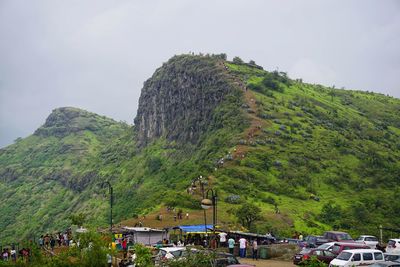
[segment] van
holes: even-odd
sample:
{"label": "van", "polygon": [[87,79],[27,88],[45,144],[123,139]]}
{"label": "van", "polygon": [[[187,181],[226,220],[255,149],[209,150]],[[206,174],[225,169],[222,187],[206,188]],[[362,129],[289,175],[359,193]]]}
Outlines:
{"label": "van", "polygon": [[388,253],[399,253],[400,255],[400,239],[390,239],[387,244],[386,251]]}
{"label": "van", "polygon": [[379,250],[373,249],[353,249],[351,250],[345,250],[340,253],[337,257],[330,262],[329,267],[337,266],[342,267],[358,266],[363,265],[368,265],[379,262],[384,262],[384,257],[383,253]]}
{"label": "van", "polygon": [[335,243],[329,250],[333,253],[337,255],[341,253],[343,250],[358,249],[366,249],[370,248],[370,247],[362,243],[353,243],[339,242],[335,242]]}

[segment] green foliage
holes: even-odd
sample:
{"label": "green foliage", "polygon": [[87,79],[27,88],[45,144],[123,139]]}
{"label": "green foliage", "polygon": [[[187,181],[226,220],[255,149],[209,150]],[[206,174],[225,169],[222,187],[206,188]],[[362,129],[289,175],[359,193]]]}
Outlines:
{"label": "green foliage", "polygon": [[242,64],[245,62],[239,57],[235,56],[232,61],[233,63],[238,64]]}
{"label": "green foliage", "polygon": [[151,250],[143,245],[138,243],[139,244],[135,244],[134,248],[136,256],[135,265],[139,267],[146,267],[153,266]]}
{"label": "green foliage", "polygon": [[301,266],[314,267],[326,267],[329,265],[319,260],[318,259],[316,256],[313,256],[308,259],[300,263]]}
{"label": "green foliage", "polygon": [[336,221],[338,221],[342,216],[342,208],[338,205],[336,205],[332,202],[327,202],[322,208],[320,216],[322,221],[330,225],[335,225]]}
{"label": "green foliage", "polygon": [[261,209],[257,206],[251,203],[245,203],[238,209],[237,209],[235,214],[237,218],[243,226],[250,230],[254,222],[260,219],[261,219]]}
{"label": "green foliage", "polygon": [[160,158],[156,157],[151,157],[151,158],[147,160],[147,167],[150,173],[154,173],[158,171],[161,167],[162,166],[162,162]]}
{"label": "green foliage", "polygon": [[166,266],[171,267],[209,267],[211,263],[212,262],[213,262],[216,256],[214,252],[208,251],[202,251],[194,252],[189,249],[187,249],[186,253],[187,255],[183,258],[175,259],[171,260],[166,263]]}
{"label": "green foliage", "polygon": [[72,225],[75,225],[79,227],[83,226],[83,224],[84,224],[86,220],[86,216],[82,213],[76,213],[78,214],[73,214],[69,217],[72,223]]}
{"label": "green foliage", "polygon": [[[115,189],[114,222],[153,211],[163,204],[187,209],[201,209],[198,196],[188,195],[186,190],[192,179],[200,175],[212,177],[212,185],[219,191],[219,223],[230,224],[235,220],[234,206],[246,202],[254,202],[268,220],[268,226],[257,220],[249,225],[254,229],[266,227],[288,235],[294,228],[298,231],[317,234],[328,228],[340,228],[356,234],[375,233],[377,224],[395,228],[400,224],[400,205],[396,200],[399,192],[400,162],[400,100],[373,93],[336,89],[290,80],[284,72],[268,72],[253,64],[225,62],[228,70],[225,74],[218,65],[225,56],[210,55],[201,62],[194,60],[197,56],[184,56],[174,61],[174,68],[182,70],[182,62],[190,66],[191,73],[203,76],[219,71],[218,80],[230,88],[224,96],[224,101],[207,115],[208,122],[202,122],[198,143],[180,143],[160,138],[138,151],[134,127],[74,108],[57,109],[34,134],[0,150],[0,227],[4,243],[70,227],[70,217],[84,212],[88,225],[108,226],[109,202],[105,191],[99,192],[98,183],[109,179]],[[256,107],[255,113],[248,116],[242,90],[231,90],[238,78],[246,84]],[[199,122],[181,119],[187,130]],[[249,138],[248,132],[257,124],[255,137]],[[205,84],[200,89],[209,92],[220,87],[210,88]],[[157,82],[163,72],[157,71],[154,76]],[[226,161],[222,167],[217,163],[222,157]],[[228,152],[235,156],[227,161]],[[179,70],[174,79],[179,79]],[[317,201],[311,195],[318,197]]]}

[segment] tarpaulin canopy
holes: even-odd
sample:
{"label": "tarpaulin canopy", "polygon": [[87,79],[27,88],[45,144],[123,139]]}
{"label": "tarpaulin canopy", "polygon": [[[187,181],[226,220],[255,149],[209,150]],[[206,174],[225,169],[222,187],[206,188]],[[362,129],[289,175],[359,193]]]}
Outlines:
{"label": "tarpaulin canopy", "polygon": [[[204,233],[206,232],[204,223],[203,225],[183,225],[172,228],[174,229],[178,229],[182,231],[182,232],[189,233]],[[207,226],[206,224],[207,230],[207,232],[211,232],[213,228],[213,225],[209,224]]]}

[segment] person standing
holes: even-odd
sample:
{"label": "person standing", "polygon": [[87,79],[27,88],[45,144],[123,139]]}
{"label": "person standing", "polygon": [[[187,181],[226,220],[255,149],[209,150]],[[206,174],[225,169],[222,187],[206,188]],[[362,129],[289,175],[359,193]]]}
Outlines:
{"label": "person standing", "polygon": [[222,232],[218,234],[219,238],[220,247],[226,247],[226,239],[227,233],[223,232]]}
{"label": "person standing", "polygon": [[246,253],[247,241],[246,239],[242,237],[242,238],[239,239],[239,245],[240,253],[240,257],[242,258],[246,257]]}
{"label": "person standing", "polygon": [[234,253],[235,240],[234,240],[231,236],[228,240],[229,253],[232,254]]}
{"label": "person standing", "polygon": [[50,238],[50,243],[51,251],[54,251],[54,249],[56,242],[55,238],[52,236]]}
{"label": "person standing", "polygon": [[43,248],[44,243],[44,239],[42,234],[41,237],[39,239],[39,244],[40,248]]}
{"label": "person standing", "polygon": [[252,243],[252,256],[253,260],[256,259],[254,260],[258,260],[258,244],[256,239],[254,239]]}

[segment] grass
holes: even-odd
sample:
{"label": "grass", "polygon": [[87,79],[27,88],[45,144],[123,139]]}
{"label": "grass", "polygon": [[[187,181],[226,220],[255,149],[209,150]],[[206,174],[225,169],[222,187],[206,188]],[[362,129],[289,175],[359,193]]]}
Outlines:
{"label": "grass", "polygon": [[[400,156],[400,100],[377,94],[336,89],[289,80],[284,73],[272,73],[247,65],[206,58],[210,63],[223,64],[229,68],[221,74],[233,90],[213,112],[197,143],[187,143],[160,138],[141,149],[137,149],[135,131],[130,126],[78,109],[66,109],[56,110],[49,121],[34,134],[0,150],[0,207],[2,214],[0,225],[3,240],[10,241],[61,229],[70,225],[69,215],[80,212],[85,214],[89,225],[108,225],[108,192],[99,188],[98,183],[107,180],[113,184],[115,196],[114,209],[114,221],[134,225],[145,214],[145,226],[158,227],[174,225],[173,217],[165,212],[165,206],[172,203],[179,209],[190,212],[189,218],[181,223],[203,224],[203,212],[199,205],[199,196],[190,196],[185,192],[192,179],[199,176],[208,177],[219,198],[218,214],[220,227],[228,229],[242,229],[234,213],[241,204],[231,204],[227,199],[235,194],[240,197],[240,203],[253,202],[262,209],[262,219],[256,222],[252,231],[263,233],[271,230],[278,234],[291,236],[295,230],[304,233],[320,233],[326,229],[337,228],[348,231],[355,235],[361,233],[374,233],[378,224],[395,228],[400,222],[396,216],[400,211],[400,205],[396,201],[399,191],[400,164],[397,160]],[[323,208],[332,202],[340,209],[340,216],[331,221],[324,220]],[[181,61],[194,68],[203,64],[189,64],[202,58],[195,56],[184,56],[188,58],[174,60],[175,64]],[[62,112],[80,115],[66,122]],[[245,91],[237,86],[238,81],[254,87]],[[164,214],[162,222],[154,219],[160,212]],[[310,200],[310,195],[317,195],[321,201]],[[152,79],[162,79],[160,70]],[[226,159],[222,167],[216,163],[222,158]],[[281,212],[276,215],[274,201]],[[264,82],[265,77],[269,77],[269,83]],[[230,151],[233,160],[227,158]]]}

